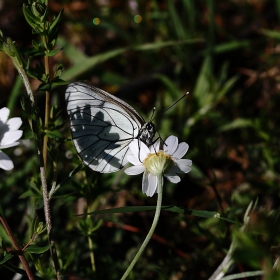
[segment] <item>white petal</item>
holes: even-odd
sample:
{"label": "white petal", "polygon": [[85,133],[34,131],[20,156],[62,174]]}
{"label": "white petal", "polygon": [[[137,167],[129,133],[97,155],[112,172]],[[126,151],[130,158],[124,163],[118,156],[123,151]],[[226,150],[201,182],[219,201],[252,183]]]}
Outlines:
{"label": "white petal", "polygon": [[165,141],[164,146],[163,144],[164,152],[165,152],[170,155],[174,155],[173,154],[176,150],[178,146],[178,138],[174,136],[169,136]]}
{"label": "white petal", "polygon": [[0,168],[4,169],[5,170],[10,170],[14,168],[14,166],[12,160],[4,153],[0,151]]}
{"label": "white petal", "polygon": [[157,189],[157,184],[158,182],[157,177],[151,174],[149,174],[148,177],[148,188],[146,194],[147,196],[152,197],[156,191]]}
{"label": "white petal", "polygon": [[13,118],[12,118],[7,121],[7,125],[9,126],[9,130],[11,131],[15,131],[16,130],[22,125],[22,121],[21,118],[17,117]]}
{"label": "white petal", "polygon": [[2,123],[0,120],[0,142],[3,137],[5,133],[9,131],[9,127],[6,123]]}
{"label": "white petal", "polygon": [[176,165],[177,165],[182,172],[186,173],[190,171],[191,169],[192,168],[188,167],[192,165],[192,161],[187,159],[177,159],[179,160],[175,160]]}
{"label": "white petal", "polygon": [[148,196],[152,197],[157,189],[157,177],[147,172],[144,172],[142,183],[142,189],[143,193],[144,193]]}
{"label": "white petal", "polygon": [[149,174],[146,170],[143,175],[142,182],[142,191],[145,195],[146,194],[148,187],[148,174]]}
{"label": "white petal", "polygon": [[[187,173],[191,171],[191,169],[188,164],[189,164],[190,160],[184,160],[187,162],[179,162],[178,164],[178,160],[176,160],[174,165],[165,172],[165,175],[169,175],[172,176],[178,174]],[[180,161],[182,161],[181,159]]]}
{"label": "white petal", "polygon": [[0,148],[3,149],[13,147],[18,145],[20,143],[18,142],[13,142],[13,143],[5,145],[0,145]]}
{"label": "white petal", "polygon": [[191,168],[189,166],[183,165],[185,166],[180,166],[180,172],[175,172],[178,174],[183,173],[187,173],[191,171]]}
{"label": "white petal", "polygon": [[137,175],[143,173],[145,171],[145,167],[142,165],[137,165],[139,166],[134,166],[126,168],[124,171],[127,175]]}
{"label": "white petal", "polygon": [[188,150],[189,146],[186,142],[183,142],[179,144],[176,150],[173,154],[172,156],[177,158],[180,159],[185,155]]}
{"label": "white petal", "polygon": [[129,147],[133,155],[137,158],[142,162],[147,156],[150,152],[148,147],[142,142],[139,140],[135,139],[130,143]]}
{"label": "white petal", "polygon": [[167,176],[166,174],[164,175],[167,179],[168,180],[173,183],[177,183],[181,181],[180,177],[176,175],[174,176]]}
{"label": "white petal", "polygon": [[149,149],[150,149],[150,153],[157,153],[159,150],[160,144],[160,140],[156,141],[153,145],[151,145]]}
{"label": "white petal", "polygon": [[1,120],[4,124],[7,120],[9,115],[10,110],[8,108],[4,107],[5,108],[0,109],[0,122]]}
{"label": "white petal", "polygon": [[142,142],[138,140],[138,143],[140,143],[140,161],[143,162],[144,160],[150,152],[149,148]]}
{"label": "white petal", "polygon": [[16,141],[21,138],[21,137],[23,133],[21,130],[15,130],[17,131],[6,132],[1,140],[1,145],[7,145],[12,143]]}
{"label": "white petal", "polygon": [[136,165],[141,165],[142,163],[138,160],[140,159],[136,158],[133,154],[128,154],[127,157],[127,159],[131,164]]}

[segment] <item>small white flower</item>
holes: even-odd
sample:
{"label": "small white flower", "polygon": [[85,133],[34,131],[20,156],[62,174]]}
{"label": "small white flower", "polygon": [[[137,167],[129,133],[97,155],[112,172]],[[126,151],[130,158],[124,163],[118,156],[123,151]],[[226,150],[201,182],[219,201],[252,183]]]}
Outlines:
{"label": "small white flower", "polygon": [[129,146],[132,153],[127,156],[128,161],[134,165],[134,166],[127,168],[124,172],[129,175],[135,175],[143,173],[142,190],[147,196],[153,196],[158,187],[158,180],[157,176],[161,174],[168,180],[173,183],[177,183],[180,182],[180,177],[176,174],[187,173],[191,170],[192,160],[181,159],[186,153],[189,147],[187,143],[183,142],[178,145],[178,138],[174,136],[169,136],[163,145],[163,151],[159,149],[160,143],[159,141],[149,148],[142,142],[136,139],[131,142]]}
{"label": "small white flower", "polygon": [[14,166],[12,161],[5,153],[1,151],[1,149],[3,149],[15,146],[19,144],[19,142],[15,142],[21,138],[23,132],[17,129],[21,126],[22,122],[21,118],[17,117],[16,118],[12,118],[8,120],[9,112],[10,112],[8,108],[4,107],[4,108],[0,109],[0,169],[1,168],[5,170],[9,170],[13,169]]}

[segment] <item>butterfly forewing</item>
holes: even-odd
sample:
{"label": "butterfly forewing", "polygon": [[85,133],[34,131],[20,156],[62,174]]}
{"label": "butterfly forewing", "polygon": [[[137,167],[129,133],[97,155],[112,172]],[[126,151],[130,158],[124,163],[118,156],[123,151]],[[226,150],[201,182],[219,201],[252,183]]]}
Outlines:
{"label": "butterfly forewing", "polygon": [[[120,99],[101,90],[83,83],[77,82],[69,85],[66,91],[67,110],[69,115],[73,141],[78,153],[84,162],[91,168],[96,171],[104,173],[115,172],[124,166],[127,162],[128,145],[134,139],[140,137],[139,133],[141,129],[145,124],[143,119],[136,110]],[[153,138],[154,134],[151,137]]]}

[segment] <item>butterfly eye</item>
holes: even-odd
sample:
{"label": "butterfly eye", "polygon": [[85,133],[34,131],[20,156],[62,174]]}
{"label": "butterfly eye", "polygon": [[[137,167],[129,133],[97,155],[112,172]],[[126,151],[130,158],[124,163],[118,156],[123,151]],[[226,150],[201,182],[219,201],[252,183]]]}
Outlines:
{"label": "butterfly eye", "polygon": [[156,128],[155,130],[155,125],[153,124],[154,123],[148,122],[146,126],[146,129],[150,132],[154,133],[155,135]]}

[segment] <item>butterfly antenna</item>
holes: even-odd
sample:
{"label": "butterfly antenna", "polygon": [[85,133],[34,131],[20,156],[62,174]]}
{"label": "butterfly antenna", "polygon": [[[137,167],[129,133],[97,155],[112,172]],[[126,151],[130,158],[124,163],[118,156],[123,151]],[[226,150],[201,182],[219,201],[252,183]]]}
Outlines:
{"label": "butterfly antenna", "polygon": [[172,104],[161,112],[161,114],[162,114],[171,108],[184,98],[190,93],[188,92],[187,91],[184,95]]}
{"label": "butterfly antenna", "polygon": [[151,116],[150,121],[151,123],[153,119],[155,114],[156,108],[157,107],[153,107],[152,115]]}

